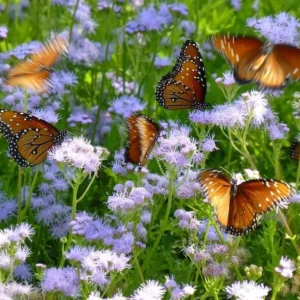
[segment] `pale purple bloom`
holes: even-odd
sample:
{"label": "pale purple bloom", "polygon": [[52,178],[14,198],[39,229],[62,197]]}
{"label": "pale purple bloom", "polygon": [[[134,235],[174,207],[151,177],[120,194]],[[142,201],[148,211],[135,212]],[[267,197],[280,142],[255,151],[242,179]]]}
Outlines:
{"label": "pale purple bloom", "polygon": [[229,273],[229,271],[226,264],[224,263],[218,263],[214,261],[211,261],[204,267],[203,272],[204,275],[210,277],[219,277],[224,276],[226,277]]}
{"label": "pale purple bloom", "polygon": [[271,124],[265,126],[265,129],[268,131],[270,139],[273,140],[280,139],[284,139],[287,132],[289,132],[289,129],[286,124],[282,123],[271,122]]}
{"label": "pale purple bloom", "polygon": [[136,112],[141,111],[146,107],[146,104],[141,102],[140,99],[137,98],[133,96],[126,96],[124,95],[114,100],[108,110],[109,112],[113,112],[125,118],[129,117]]}
{"label": "pale purple bloom", "polygon": [[191,36],[194,32],[195,34],[196,29],[196,25],[193,21],[185,20],[180,22],[179,27],[182,29],[186,36]]}
{"label": "pale purple bloom", "polygon": [[202,142],[202,147],[203,151],[208,152],[212,152],[219,149],[220,148],[217,148],[215,143],[214,136],[215,135],[210,135],[212,136],[206,136],[204,140]]}
{"label": "pale purple bloom", "polygon": [[162,57],[156,56],[154,63],[155,67],[158,69],[172,65],[171,64],[171,59],[168,57]]}
{"label": "pale purple bloom", "polygon": [[180,287],[176,282],[174,278],[174,275],[170,276],[172,277],[166,276],[166,280],[165,284],[166,288],[170,291],[171,295],[171,299],[175,300],[179,300],[184,298],[188,296],[188,295],[192,295],[195,291],[195,290],[196,289],[191,286],[187,285],[183,285],[183,287]]}
{"label": "pale purple bloom", "polygon": [[55,112],[55,111],[48,109],[37,109],[39,110],[34,110],[30,113],[36,117],[46,121],[47,122],[55,124],[56,123],[59,121],[59,117]]}
{"label": "pale purple bloom", "polygon": [[0,253],[0,269],[9,270],[11,266],[11,259],[7,251],[8,250],[1,250]]}
{"label": "pale purple bloom", "polygon": [[75,137],[68,141],[64,141],[60,146],[53,149],[48,155],[58,162],[65,163],[77,168],[82,169],[89,174],[93,172],[97,172],[101,166],[103,160],[107,156],[108,152],[105,148],[98,146],[92,146],[89,141],[82,137]]}
{"label": "pale purple bloom", "polygon": [[147,210],[143,210],[142,214],[141,215],[141,222],[144,224],[149,224],[151,221],[152,214],[151,212]]}
{"label": "pale purple bloom", "polygon": [[13,274],[14,278],[27,282],[31,282],[33,275],[31,269],[29,265],[25,263],[21,263],[23,264],[18,265],[14,270]]}
{"label": "pale purple bloom", "polygon": [[106,72],[107,79],[108,77],[111,81],[111,84],[117,94],[135,94],[137,91],[137,87],[134,82],[125,81],[124,82],[122,77],[118,77],[114,72],[108,72],[107,74]]}
{"label": "pale purple bloom", "polygon": [[176,217],[179,221],[179,224],[178,224],[181,228],[193,231],[197,231],[199,226],[200,226],[201,221],[200,221],[195,218],[195,213],[192,211],[186,211],[182,209],[179,209],[174,212],[175,219]]}
{"label": "pale purple bloom", "polygon": [[4,39],[7,38],[8,30],[6,26],[0,26],[0,38]]}
{"label": "pale purple bloom", "polygon": [[241,6],[242,6],[241,0],[231,0],[231,4],[233,7],[235,11],[237,11],[241,10]]}
{"label": "pale purple bloom", "polygon": [[19,247],[15,253],[14,258],[16,261],[20,263],[21,262],[25,262],[25,261],[31,253],[30,249],[25,245],[26,246],[21,246],[20,249]]}
{"label": "pale purple bloom", "polygon": [[251,295],[251,300],[263,300],[268,294],[271,289],[267,287],[262,284],[258,284],[253,281],[244,281],[240,282],[235,282],[229,286],[228,285],[225,289],[228,294],[228,298],[235,297],[235,299],[240,300],[247,300],[249,299],[249,295]]}
{"label": "pale purple bloom", "polygon": [[19,59],[23,59],[27,56],[38,51],[42,48],[42,43],[36,41],[32,41],[27,44],[25,43],[18,46],[6,54],[10,56],[10,57],[13,56],[17,57]]}
{"label": "pale purple bloom", "polygon": [[[210,226],[208,231],[207,238],[210,241],[220,241],[220,239],[214,227],[215,226]],[[200,224],[199,229],[198,227],[200,233],[204,233],[206,230],[207,222],[206,220],[202,220]],[[223,239],[227,241],[229,236],[230,235],[222,231],[221,233],[223,237]]]}
{"label": "pale purple bloom", "polygon": [[88,111],[80,107],[74,107],[74,108],[70,116],[67,120],[68,123],[70,123],[70,126],[73,127],[77,125],[78,124],[87,125],[85,124],[90,124],[93,122],[93,118],[92,114]]}
{"label": "pale purple bloom", "polygon": [[67,296],[74,297],[78,297],[80,293],[79,279],[75,269],[71,267],[64,268],[50,268],[45,271],[41,284],[41,287],[44,292],[61,292]]}
{"label": "pale purple bloom", "polygon": [[280,265],[276,267],[275,270],[277,272],[282,276],[288,278],[292,278],[293,276],[293,272],[296,268],[295,269],[295,265],[293,261],[286,257],[281,257],[279,264]]}
{"label": "pale purple bloom", "polygon": [[17,204],[16,200],[12,200],[4,201],[4,199],[1,199],[0,202],[0,222],[6,221],[10,217],[15,215],[17,211]]}
{"label": "pale purple bloom", "polygon": [[149,7],[143,8],[136,18],[136,19],[131,21],[126,24],[125,31],[130,34],[138,32],[149,31],[157,31],[161,30],[166,26],[172,23],[173,19],[166,4],[161,4],[157,11],[152,3]]}
{"label": "pale purple bloom", "polygon": [[11,282],[6,284],[0,283],[0,292],[1,300],[8,300],[15,299],[24,298],[27,296],[28,296],[28,300],[33,292],[33,287],[29,285],[23,285],[15,282]]}
{"label": "pale purple bloom", "polygon": [[136,229],[136,233],[138,237],[142,239],[146,239],[147,235],[147,231],[145,227],[144,227],[142,223],[138,223],[140,224],[137,224]]}
{"label": "pale purple bloom", "polygon": [[[123,234],[122,234],[120,238],[117,238],[113,239],[112,244],[114,252],[115,251],[118,253],[122,253],[127,254],[131,253],[131,251],[135,241],[132,232],[128,232]],[[104,242],[105,244],[105,241]]]}
{"label": "pale purple bloom", "polygon": [[167,195],[168,193],[168,180],[163,176],[156,174],[148,173],[144,179],[142,179],[143,185],[144,188],[149,192],[154,195],[154,194],[161,195]]}
{"label": "pale purple bloom", "polygon": [[230,71],[226,71],[222,74],[223,76],[223,77],[215,79],[216,83],[219,83],[224,85],[225,86],[232,86],[230,85],[236,84],[236,82],[234,78],[233,73]]}
{"label": "pale purple bloom", "polygon": [[130,298],[132,300],[162,300],[166,291],[164,287],[158,282],[153,280],[148,280],[139,287],[133,294]]}
{"label": "pale purple bloom", "polygon": [[299,18],[298,20],[293,16],[286,12],[282,12],[272,17],[273,16],[269,16],[259,18],[251,17],[253,18],[248,18],[246,22],[247,26],[252,27],[261,35],[267,38],[271,42],[275,44],[283,43],[284,44],[289,44],[297,46],[299,39],[299,35],[298,30],[300,26]]}
{"label": "pale purple bloom", "polygon": [[178,12],[180,14],[184,16],[187,16],[188,14],[188,10],[186,5],[182,3],[175,3],[173,4],[169,4],[168,7],[170,10],[170,11],[174,12]]}

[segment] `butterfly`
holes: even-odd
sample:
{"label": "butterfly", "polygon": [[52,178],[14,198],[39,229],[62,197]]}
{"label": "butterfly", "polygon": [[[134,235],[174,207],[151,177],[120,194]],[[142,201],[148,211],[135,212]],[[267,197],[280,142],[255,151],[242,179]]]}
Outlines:
{"label": "butterfly", "polygon": [[201,171],[198,176],[199,181],[205,198],[212,204],[216,211],[216,217],[218,222],[225,231],[233,235],[246,235],[257,226],[257,217],[262,214],[274,208],[290,198],[295,192],[294,188],[282,181],[270,179],[254,179],[237,184],[235,179],[231,180],[223,173],[219,171],[210,169]]}
{"label": "butterfly", "polygon": [[41,163],[46,159],[48,151],[52,149],[52,147],[59,145],[63,142],[67,132],[66,130],[59,131],[54,126],[43,120],[29,114],[0,109],[0,132],[3,134],[9,145],[9,152],[15,161],[22,167],[34,166]]}
{"label": "butterfly", "polygon": [[297,135],[293,141],[293,142],[290,148],[290,155],[293,160],[299,161],[300,155],[300,135]]}
{"label": "butterfly", "polygon": [[203,61],[197,44],[191,40],[187,40],[182,47],[179,57],[172,70],[172,71],[163,76],[156,88],[156,98],[159,104],[169,110],[192,109],[203,109],[207,107],[207,103],[205,103],[206,89],[207,91],[206,76]]}
{"label": "butterfly", "polygon": [[31,55],[31,58],[20,63],[8,71],[7,75],[6,84],[12,86],[17,86],[35,91],[35,92],[40,93],[46,92],[50,84],[49,81],[49,77],[52,71],[53,71],[52,66],[58,59],[62,54],[67,54],[69,45],[65,37],[61,36],[57,36],[52,40],[45,44],[42,49]]}
{"label": "butterfly", "polygon": [[228,36],[216,36],[211,39],[212,46],[220,53],[224,56],[227,61],[234,67],[234,76],[237,82],[241,84],[252,82],[257,83],[260,87],[274,89],[283,87],[287,85],[289,78],[296,80],[300,79],[300,49],[290,45],[282,44],[265,43],[257,38],[249,37],[237,37],[226,35]]}
{"label": "butterfly", "polygon": [[125,153],[124,157],[126,163],[130,162],[136,164],[140,166],[144,166],[150,154],[161,131],[161,127],[147,116],[140,114],[134,114],[126,120],[127,127],[128,141],[125,149]]}

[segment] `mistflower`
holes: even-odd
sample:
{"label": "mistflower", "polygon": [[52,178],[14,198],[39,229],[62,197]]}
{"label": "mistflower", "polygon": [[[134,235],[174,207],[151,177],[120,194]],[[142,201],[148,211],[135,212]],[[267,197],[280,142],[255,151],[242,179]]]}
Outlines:
{"label": "mistflower", "polygon": [[206,276],[213,277],[219,277],[224,276],[226,277],[229,273],[229,271],[226,264],[224,263],[218,263],[214,261],[211,261],[205,266],[203,270],[203,274]]}
{"label": "mistflower", "polygon": [[282,12],[274,16],[270,16],[259,18],[252,17],[247,19],[246,22],[247,26],[252,27],[260,34],[275,44],[283,43],[284,44],[289,44],[297,46],[299,39],[299,35],[298,30],[300,26],[299,18],[298,20],[287,12]]}
{"label": "mistflower", "polygon": [[270,124],[265,126],[265,129],[268,131],[270,139],[273,140],[280,139],[284,139],[287,132],[289,132],[289,129],[285,123],[283,123],[271,122]]}
{"label": "mistflower", "polygon": [[148,173],[144,179],[142,179],[143,185],[144,188],[149,192],[154,195],[154,194],[161,195],[167,195],[168,193],[168,180],[163,176],[156,174]]}
{"label": "mistflower", "polygon": [[136,112],[141,111],[145,108],[146,104],[145,103],[141,103],[140,99],[137,98],[133,96],[121,96],[113,101],[113,102],[108,110],[109,112],[113,112],[125,118],[129,117]]}
{"label": "mistflower", "polygon": [[226,71],[222,74],[223,76],[224,77],[216,78],[215,81],[217,83],[219,83],[225,86],[230,86],[234,84],[236,84],[236,82],[234,78],[233,73],[230,71]]}
{"label": "mistflower", "polygon": [[262,284],[257,284],[253,281],[244,281],[240,282],[235,282],[229,286],[225,288],[225,289],[228,294],[228,298],[235,297],[235,299],[240,300],[249,300],[249,295],[251,295],[251,300],[263,300],[268,294],[270,290],[271,289],[267,287]]}
{"label": "mistflower", "polygon": [[162,57],[156,56],[154,63],[155,67],[158,69],[172,65],[171,64],[171,59],[168,57]]}
{"label": "mistflower", "polygon": [[277,272],[282,276],[288,278],[292,278],[293,276],[293,272],[295,269],[295,265],[293,261],[286,257],[281,257],[279,264],[280,265],[276,267],[275,270]]}
{"label": "mistflower", "polygon": [[182,172],[176,181],[176,186],[175,190],[176,194],[177,197],[183,199],[189,199],[193,198],[201,191],[201,187],[199,182],[197,180],[198,172],[191,170],[189,171]]}
{"label": "mistflower", "polygon": [[87,173],[90,174],[93,172],[97,172],[101,166],[103,160],[107,157],[108,153],[107,149],[99,146],[92,146],[88,140],[83,137],[75,137],[67,141],[63,142],[60,147],[54,148],[48,155],[58,162],[65,163],[77,168],[82,169]]}
{"label": "mistflower", "polygon": [[[15,215],[17,211],[18,207],[17,206],[16,200],[10,200],[6,201],[1,199],[0,202],[0,222],[6,221],[9,218]],[[0,243],[0,248],[1,246],[1,241]]]}
{"label": "mistflower", "polygon": [[231,4],[233,7],[235,11],[237,11],[241,10],[241,6],[242,6],[241,0],[231,0]]}
{"label": "mistflower", "polygon": [[67,296],[74,297],[78,297],[80,293],[79,278],[75,269],[71,267],[64,268],[50,268],[46,270],[42,279],[41,286],[43,292],[61,292]]}
{"label": "mistflower", "polygon": [[59,116],[51,109],[40,109],[36,110],[32,110],[31,114],[38,118],[42,119],[50,123],[57,123],[59,120]]}
{"label": "mistflower", "polygon": [[6,26],[0,26],[0,38],[4,39],[8,37],[7,36],[8,30]]}
{"label": "mistflower", "polygon": [[137,32],[152,31],[157,31],[161,30],[166,26],[172,24],[173,18],[169,11],[169,10],[166,4],[161,4],[157,11],[152,3],[149,7],[143,8],[136,18],[136,19],[131,21],[126,24],[125,29],[126,33],[132,34]]}
{"label": "mistflower", "polygon": [[148,280],[139,287],[133,294],[130,298],[132,300],[162,300],[164,295],[166,292],[165,288],[158,282],[153,280]]}
{"label": "mistflower", "polygon": [[196,24],[192,21],[186,20],[184,20],[180,22],[179,27],[182,29],[186,36],[191,36],[194,32],[195,34],[196,28]]}
{"label": "mistflower", "polygon": [[68,260],[69,260],[76,263],[77,262],[82,262],[84,258],[94,251],[95,251],[95,248],[93,247],[79,247],[78,245],[74,245],[76,246],[71,247],[69,251],[68,252],[64,254]]}
{"label": "mistflower", "polygon": [[18,265],[14,270],[13,274],[14,278],[27,282],[31,282],[33,275],[31,271],[30,266],[25,263],[21,263],[23,264]]}
{"label": "mistflower", "polygon": [[219,149],[220,148],[217,148],[215,143],[214,136],[213,134],[209,136],[206,136],[204,140],[202,142],[202,147],[203,151],[208,152],[212,152]]}
{"label": "mistflower", "polygon": [[169,4],[168,6],[169,10],[173,12],[177,12],[182,15],[185,16],[189,15],[188,14],[188,10],[186,5],[182,3],[175,3],[173,4]]}

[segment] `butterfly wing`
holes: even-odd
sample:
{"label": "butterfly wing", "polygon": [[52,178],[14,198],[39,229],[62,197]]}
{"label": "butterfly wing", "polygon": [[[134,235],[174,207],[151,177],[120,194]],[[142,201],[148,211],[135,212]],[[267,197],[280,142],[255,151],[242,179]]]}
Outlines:
{"label": "butterfly wing", "polygon": [[276,58],[276,59],[280,64],[281,68],[285,71],[286,76],[289,76],[295,80],[299,80],[300,78],[300,49],[297,48],[290,45],[288,45],[278,44],[273,47],[273,51],[272,52]]}
{"label": "butterfly wing", "polygon": [[198,47],[196,43],[188,39],[184,44],[181,50],[179,58],[173,68],[172,72],[167,73],[159,82],[156,88],[156,98],[159,104],[170,110],[187,109],[203,109],[207,107],[205,100],[207,86],[206,83],[206,76],[203,61]]}
{"label": "butterfly wing", "polygon": [[153,148],[161,130],[159,125],[145,115],[135,114],[127,119],[127,126],[128,140],[127,145],[125,149],[125,162],[130,162],[141,166],[145,165],[149,155]]}
{"label": "butterfly wing", "polygon": [[156,98],[159,104],[170,110],[185,109],[204,109],[207,105],[204,101],[206,93],[206,81],[205,77],[202,77],[200,70],[195,61],[188,59],[183,59],[176,63],[176,70],[164,76],[158,84],[156,90]]}
{"label": "butterfly wing", "polygon": [[8,71],[6,83],[7,85],[16,86],[20,86],[24,88],[31,89],[37,92],[41,93],[46,91],[46,82],[49,77],[52,66],[60,56],[60,55],[68,53],[68,43],[65,37],[61,36],[58,36],[43,46],[41,50],[33,54],[29,60],[24,61],[20,63],[10,70]]}
{"label": "butterfly wing", "polygon": [[205,170],[200,172],[198,176],[198,180],[201,186],[204,196],[212,205],[215,208],[217,221],[225,230],[228,226],[228,222],[230,210],[230,194],[231,184],[229,180],[225,175],[225,174],[219,171],[215,170],[209,170]]}
{"label": "butterfly wing", "polygon": [[294,189],[285,182],[271,179],[259,179],[253,180],[246,181],[237,186],[237,191],[231,204],[227,231],[234,235],[242,235],[247,234],[257,226],[257,216],[270,210],[277,206],[282,202],[288,200],[295,193]]}
{"label": "butterfly wing", "polygon": [[67,132],[58,130],[52,125],[45,121],[31,115],[14,111],[0,110],[0,131],[9,143],[9,152],[18,164],[23,167],[32,166],[41,163],[46,159],[48,151],[54,146],[62,143]]}
{"label": "butterfly wing", "polygon": [[293,141],[293,142],[290,148],[290,156],[293,160],[298,161],[299,161],[300,155],[300,147],[299,136],[297,136]]}

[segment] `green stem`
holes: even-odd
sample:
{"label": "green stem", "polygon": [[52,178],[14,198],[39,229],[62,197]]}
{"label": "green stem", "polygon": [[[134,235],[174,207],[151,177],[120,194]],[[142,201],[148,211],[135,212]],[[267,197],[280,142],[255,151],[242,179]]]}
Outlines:
{"label": "green stem", "polygon": [[284,226],[287,233],[290,237],[293,245],[298,255],[300,255],[300,250],[297,244],[295,238],[294,240],[294,235],[291,230],[287,222],[286,221],[285,217],[281,210],[281,209],[278,208],[278,214],[280,219]]}
{"label": "green stem", "polygon": [[73,28],[75,21],[76,13],[78,8],[79,2],[81,0],[77,0],[75,5],[72,17],[71,22],[69,33],[69,43],[73,42],[72,41],[72,34]]}
{"label": "green stem", "polygon": [[133,255],[134,261],[140,277],[142,283],[146,282],[145,281],[142,270],[140,266],[138,258],[136,254],[136,251],[133,251]]}
{"label": "green stem", "polygon": [[95,179],[97,175],[97,172],[95,172],[86,189],[84,192],[77,201],[78,204],[85,196],[89,190]]}
{"label": "green stem", "polygon": [[168,189],[169,192],[168,199],[167,207],[163,222],[161,227],[157,238],[156,239],[154,244],[144,262],[142,269],[145,270],[148,266],[149,262],[151,261],[152,257],[154,254],[166,229],[171,208],[173,195],[173,176],[170,174]]}
{"label": "green stem", "polygon": [[18,169],[19,170],[18,175],[18,218],[17,216],[18,223],[20,223],[22,218],[22,177],[23,171],[22,167],[19,166]]}
{"label": "green stem", "polygon": [[[82,181],[78,180],[77,181],[74,186],[73,193],[72,201],[72,205],[71,220],[73,221],[75,218],[77,206],[77,195],[79,186],[81,182]],[[66,244],[65,251],[66,252],[68,251],[71,245],[72,241],[72,237],[73,237],[72,233],[72,229],[70,227],[70,229],[67,242]],[[65,259],[64,254],[63,252],[61,258],[60,262],[59,267],[61,267],[64,265]]]}

